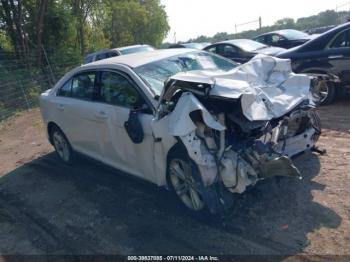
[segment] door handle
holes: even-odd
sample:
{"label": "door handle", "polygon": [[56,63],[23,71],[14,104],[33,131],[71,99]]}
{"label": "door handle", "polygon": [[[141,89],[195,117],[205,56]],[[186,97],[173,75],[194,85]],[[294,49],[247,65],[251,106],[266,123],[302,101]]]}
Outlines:
{"label": "door handle", "polygon": [[102,119],[106,119],[107,117],[107,116],[106,112],[101,110],[102,111],[98,111],[95,115],[96,117]]}
{"label": "door handle", "polygon": [[62,104],[58,104],[57,106],[58,110],[63,111],[64,111],[64,105]]}
{"label": "door handle", "polygon": [[342,55],[331,55],[327,57],[330,59],[334,59],[341,58],[345,57]]}

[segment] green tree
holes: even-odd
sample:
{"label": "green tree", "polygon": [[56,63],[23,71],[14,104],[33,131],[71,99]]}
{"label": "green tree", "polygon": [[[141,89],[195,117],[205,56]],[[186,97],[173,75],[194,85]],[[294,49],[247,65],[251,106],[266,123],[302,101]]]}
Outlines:
{"label": "green tree", "polygon": [[105,29],[106,35],[110,36],[112,47],[116,47],[125,45],[145,43],[159,47],[169,30],[169,27],[166,14],[163,6],[161,5],[159,0],[145,0],[143,1],[131,0],[125,1],[108,1],[107,16]]}
{"label": "green tree", "polygon": [[280,27],[284,27],[293,28],[295,27],[295,23],[293,18],[282,18],[284,19],[277,20],[275,23],[276,26]]}

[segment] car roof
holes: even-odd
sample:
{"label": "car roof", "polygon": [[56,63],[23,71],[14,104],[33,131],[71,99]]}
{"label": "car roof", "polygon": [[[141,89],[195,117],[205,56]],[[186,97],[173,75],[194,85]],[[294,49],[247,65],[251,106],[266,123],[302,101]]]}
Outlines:
{"label": "car roof", "polygon": [[291,31],[297,31],[302,32],[306,34],[308,34],[304,32],[296,29],[279,29],[281,30],[277,30],[264,33],[257,36],[252,39],[255,39],[259,37],[271,34],[282,34],[282,36],[284,32]]}
{"label": "car roof", "polygon": [[256,41],[249,39],[233,39],[231,40],[227,40],[215,43],[214,45],[217,44],[227,43],[228,44],[234,44],[244,41],[251,41],[256,42]]}
{"label": "car roof", "polygon": [[129,48],[144,47],[148,46],[150,45],[142,44],[140,45],[133,45],[121,47],[112,49],[113,50],[123,51],[124,50],[131,49]]}
{"label": "car roof", "polygon": [[114,57],[101,60],[86,64],[81,66],[83,67],[85,66],[102,65],[106,66],[116,64],[121,64],[126,65],[133,68],[146,64],[164,59],[169,57],[187,53],[192,52],[199,52],[199,50],[186,48],[175,48],[171,49],[161,49],[147,52],[135,53]]}
{"label": "car roof", "polygon": [[150,45],[146,45],[142,44],[143,45],[135,45],[120,47],[118,48],[106,49],[94,52],[87,55],[86,54],[86,58],[96,55],[110,52],[116,51],[120,52],[118,51],[126,50],[132,48],[139,47],[148,46]]}
{"label": "car roof", "polygon": [[113,51],[115,50],[113,49],[106,49],[98,51],[88,54],[89,55],[86,55],[85,59],[86,58],[96,55],[106,53]]}

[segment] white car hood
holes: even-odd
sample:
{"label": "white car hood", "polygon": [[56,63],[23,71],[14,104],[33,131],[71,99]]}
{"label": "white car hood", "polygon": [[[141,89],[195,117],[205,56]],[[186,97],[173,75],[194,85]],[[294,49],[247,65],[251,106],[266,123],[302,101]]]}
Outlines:
{"label": "white car hood", "polygon": [[282,59],[259,54],[248,62],[228,72],[221,73],[209,71],[193,71],[185,72],[174,75],[171,79],[198,83],[209,84],[212,86],[209,95],[219,97],[230,99],[241,99],[242,111],[246,118],[252,121],[261,120],[269,120],[283,116],[309,97],[310,91],[310,77],[292,72],[290,59]]}

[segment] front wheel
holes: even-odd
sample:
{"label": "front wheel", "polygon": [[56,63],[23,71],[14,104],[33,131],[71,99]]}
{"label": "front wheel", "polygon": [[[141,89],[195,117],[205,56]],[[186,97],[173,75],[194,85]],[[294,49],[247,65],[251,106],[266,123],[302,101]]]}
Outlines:
{"label": "front wheel", "polygon": [[51,134],[53,145],[57,154],[63,162],[69,164],[73,162],[73,151],[70,144],[68,140],[61,130],[57,127],[53,127]]}
{"label": "front wheel", "polygon": [[198,211],[202,210],[205,206],[205,202],[204,202],[200,188],[202,183],[195,178],[194,179],[193,169],[190,162],[179,158],[174,158],[170,160],[169,167],[169,178],[170,186],[184,205],[188,208],[193,211]]}
{"label": "front wheel", "polygon": [[182,205],[192,212],[204,211],[205,209],[209,210],[211,214],[216,214],[222,211],[223,209],[219,201],[219,197],[220,195],[216,184],[205,186],[203,182],[197,165],[189,156],[185,147],[179,144],[178,143],[169,153],[167,171],[167,185]]}

